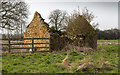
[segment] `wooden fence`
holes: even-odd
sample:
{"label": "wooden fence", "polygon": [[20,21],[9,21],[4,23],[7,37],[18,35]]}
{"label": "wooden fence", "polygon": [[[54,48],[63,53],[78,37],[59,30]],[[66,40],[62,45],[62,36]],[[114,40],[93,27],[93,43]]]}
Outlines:
{"label": "wooden fence", "polygon": [[[50,38],[25,38],[23,39],[0,39],[2,41],[3,41],[1,45],[2,45],[2,50],[8,50],[9,54],[11,51],[11,50],[16,49],[32,49],[33,52],[35,50],[33,49],[42,48],[49,48],[49,50],[50,52]],[[49,40],[49,43],[35,43],[34,40]],[[48,44],[49,46],[49,47],[34,47],[35,44]],[[32,45],[32,47],[22,47],[24,46],[20,47],[20,45]],[[33,42],[29,43],[24,43],[25,40],[31,40]],[[21,41],[23,42],[12,43],[10,42],[13,41]],[[19,47],[10,47],[13,45],[19,45]],[[8,41],[8,43],[3,43],[4,41]],[[6,46],[8,47],[3,47]],[[48,52],[48,51],[47,50],[47,52]]]}

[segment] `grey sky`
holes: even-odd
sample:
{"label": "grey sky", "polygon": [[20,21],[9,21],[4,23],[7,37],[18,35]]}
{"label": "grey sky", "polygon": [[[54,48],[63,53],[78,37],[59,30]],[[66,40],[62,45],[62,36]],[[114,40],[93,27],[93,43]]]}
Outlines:
{"label": "grey sky", "polygon": [[[99,29],[104,30],[114,28],[118,28],[118,5],[117,1],[119,0],[114,0],[117,2],[113,2],[113,0],[108,0],[112,2],[95,2],[95,0],[92,1],[94,2],[79,2],[79,0],[72,0],[64,2],[65,1],[60,2],[56,2],[53,0],[52,1],[54,2],[48,2],[45,0],[46,1],[34,0],[26,0],[27,4],[29,5],[29,9],[30,13],[28,22],[29,24],[32,19],[35,11],[38,11],[42,16],[45,20],[47,23],[48,21],[48,17],[51,11],[55,10],[56,9],[65,10],[69,13],[71,13],[75,8],[77,11],[78,7],[78,5],[80,10],[84,8],[85,7],[86,7],[91,11],[92,11],[95,16],[97,16],[97,18],[95,18],[95,22],[96,20],[99,24],[99,27],[97,28],[101,28]],[[71,2],[72,1],[74,2]]]}

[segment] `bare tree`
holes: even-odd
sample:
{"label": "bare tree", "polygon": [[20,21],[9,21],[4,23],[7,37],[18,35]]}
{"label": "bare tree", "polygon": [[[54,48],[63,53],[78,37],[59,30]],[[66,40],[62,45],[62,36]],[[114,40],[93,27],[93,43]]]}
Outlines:
{"label": "bare tree", "polygon": [[68,18],[68,24],[66,28],[67,36],[72,39],[74,40],[74,44],[80,46],[87,46],[93,48],[97,49],[95,48],[97,47],[96,44],[97,46],[96,41],[97,41],[96,38],[97,38],[96,35],[96,31],[95,30],[91,25],[82,14],[81,16],[79,12],[75,12],[75,10]]}
{"label": "bare tree", "polygon": [[21,29],[25,26],[26,20],[28,17],[28,8],[26,3],[21,0],[1,0],[0,3],[0,27],[8,30],[8,36],[9,34],[9,33],[12,29],[12,31],[15,30],[21,30],[21,34],[23,30]]}
{"label": "bare tree", "polygon": [[68,25],[66,27],[66,31],[69,37],[70,36],[72,39],[74,36],[81,35],[88,36],[94,33],[90,33],[95,30],[94,29],[90,24],[86,19],[83,15],[79,15],[81,14],[75,10],[73,11],[75,12],[71,13],[71,14],[67,19]]}
{"label": "bare tree", "polygon": [[[66,30],[68,35],[70,36],[74,36],[79,34],[83,34],[86,35],[90,34],[89,30],[92,29],[93,32],[93,29],[97,27],[98,25],[98,23],[97,23],[93,20],[97,17],[85,7],[86,8],[81,9],[83,10],[81,12],[78,8],[78,10],[74,10],[72,14],[71,12],[71,15],[67,17],[66,21],[67,23]],[[92,25],[89,25],[90,24]]]}
{"label": "bare tree", "polygon": [[53,11],[52,11],[49,17],[50,22],[49,23],[55,27],[55,30],[59,31],[57,30],[62,30],[64,28],[65,24],[65,19],[67,15],[66,11],[62,11],[57,9]]}
{"label": "bare tree", "polygon": [[92,13],[94,12],[90,12],[87,8],[88,7],[84,7],[82,10],[82,16],[95,28],[99,25],[98,22],[96,22],[93,20],[97,17]]}

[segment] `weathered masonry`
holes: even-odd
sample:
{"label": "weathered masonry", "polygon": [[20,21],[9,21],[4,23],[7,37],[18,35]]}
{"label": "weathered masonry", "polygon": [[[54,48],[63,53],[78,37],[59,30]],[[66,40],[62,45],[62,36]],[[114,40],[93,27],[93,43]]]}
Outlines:
{"label": "weathered masonry", "polygon": [[[24,43],[39,43],[37,44],[28,45],[24,45],[25,48],[30,47],[33,49],[33,46],[34,48],[34,50],[39,51],[49,51],[51,48],[51,51],[55,51],[56,49],[56,51],[64,49],[64,48],[68,43],[71,44],[73,43],[74,45],[82,47],[90,47],[94,49],[98,48],[97,47],[97,34],[95,30],[88,22],[84,17],[80,16],[76,19],[79,19],[80,27],[81,28],[79,32],[82,32],[79,34],[72,37],[75,37],[75,39],[71,39],[67,34],[67,36],[63,35],[63,37],[59,35],[53,34],[54,33],[50,34],[50,30],[49,25],[45,22],[44,21],[44,20],[38,12],[35,12],[34,17],[30,24],[27,27],[26,31],[24,33],[24,38],[37,38],[39,39],[29,40],[24,40]],[[48,43],[50,44],[45,44]],[[42,48],[37,48],[40,47]]]}
{"label": "weathered masonry", "polygon": [[[24,33],[24,38],[50,38],[49,29],[49,27],[47,23],[45,22],[44,21],[44,20],[38,12],[35,12],[33,20],[31,22],[27,27],[26,31]],[[38,39],[34,40],[34,43],[42,43],[40,44],[35,44],[34,47],[45,47],[43,48],[39,48],[35,50],[37,51],[48,50],[50,49],[46,47],[49,47],[49,44],[44,44],[46,43],[50,43],[50,40],[48,39],[40,39],[36,40]],[[33,41],[29,40],[24,40],[24,43],[30,43]],[[32,47],[32,45],[26,45],[23,47]]]}

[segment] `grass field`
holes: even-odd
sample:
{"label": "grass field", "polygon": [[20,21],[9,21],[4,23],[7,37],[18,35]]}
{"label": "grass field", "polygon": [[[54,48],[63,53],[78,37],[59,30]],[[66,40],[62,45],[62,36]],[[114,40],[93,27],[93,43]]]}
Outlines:
{"label": "grass field", "polygon": [[118,45],[111,44],[113,45],[104,45],[102,46],[98,45],[98,47],[97,51],[91,52],[86,52],[80,53],[76,51],[73,51],[69,53],[68,62],[66,62],[70,65],[68,66],[65,65],[67,64],[63,64],[63,59],[66,57],[67,53],[65,52],[56,54],[48,53],[43,53],[25,54],[7,54],[9,55],[3,54],[2,57],[2,65],[3,73],[77,73],[75,72],[80,73],[118,73],[118,67],[117,69],[118,61]]}
{"label": "grass field", "polygon": [[118,42],[120,40],[98,40],[98,42]]}

